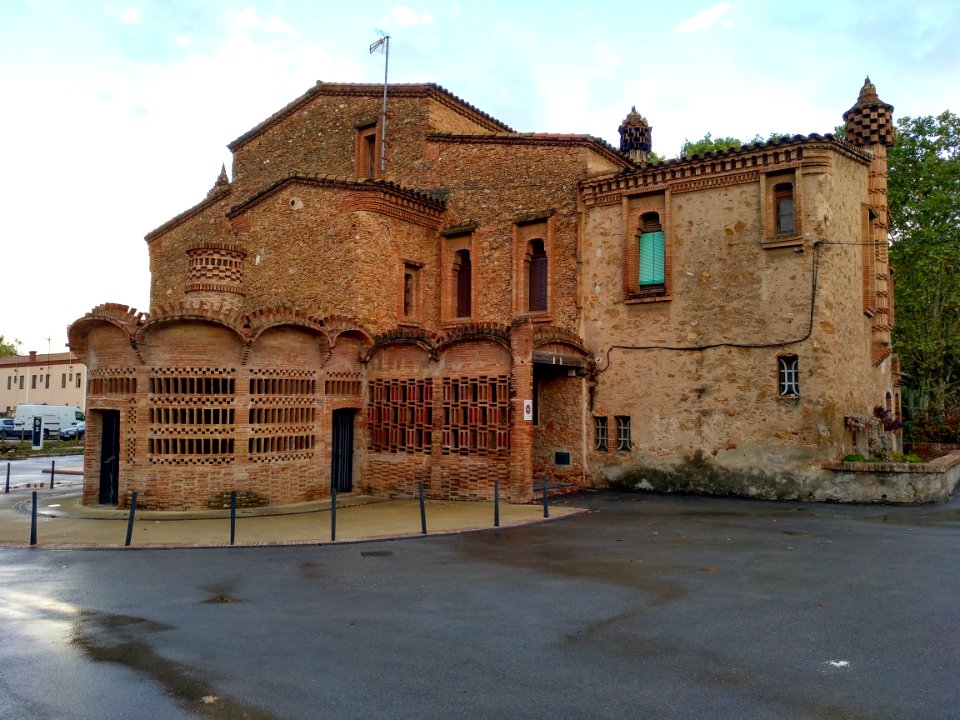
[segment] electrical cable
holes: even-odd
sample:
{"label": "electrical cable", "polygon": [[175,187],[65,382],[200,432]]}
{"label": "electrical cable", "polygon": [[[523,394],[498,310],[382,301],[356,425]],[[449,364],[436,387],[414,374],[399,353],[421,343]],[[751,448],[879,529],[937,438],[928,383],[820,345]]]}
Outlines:
{"label": "electrical cable", "polygon": [[789,346],[806,341],[811,336],[813,328],[817,288],[819,261],[818,250],[823,245],[866,245],[870,243],[847,243],[818,240],[813,243],[811,290],[808,324],[806,332],[799,338],[775,342],[751,343],[722,342],[693,346],[641,345],[613,345],[606,349],[606,364],[597,370],[598,375],[609,369],[611,363],[610,354],[612,350],[656,350],[679,351],[700,351],[722,347],[753,349],[765,349]]}

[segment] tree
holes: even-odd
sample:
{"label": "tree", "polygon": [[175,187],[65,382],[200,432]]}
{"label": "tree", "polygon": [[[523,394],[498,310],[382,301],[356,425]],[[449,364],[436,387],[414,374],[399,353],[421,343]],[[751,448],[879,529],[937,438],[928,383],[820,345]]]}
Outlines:
{"label": "tree", "polygon": [[680,155],[684,157],[691,157],[734,149],[740,149],[746,145],[779,140],[792,137],[790,134],[772,133],[766,140],[758,134],[750,140],[743,141],[732,137],[719,137],[714,139],[709,131],[702,139],[695,141],[685,140],[681,148]]}
{"label": "tree", "polygon": [[13,356],[17,354],[17,341],[15,340],[11,342],[6,342],[3,335],[0,335],[0,357]]}
{"label": "tree", "polygon": [[895,270],[894,285],[896,319],[893,336],[894,348],[900,357],[903,371],[908,375],[907,384],[919,397],[919,408],[942,412],[947,405],[960,401],[960,117],[946,111],[937,117],[899,118],[895,142],[888,154],[888,191],[891,225],[891,264]]}

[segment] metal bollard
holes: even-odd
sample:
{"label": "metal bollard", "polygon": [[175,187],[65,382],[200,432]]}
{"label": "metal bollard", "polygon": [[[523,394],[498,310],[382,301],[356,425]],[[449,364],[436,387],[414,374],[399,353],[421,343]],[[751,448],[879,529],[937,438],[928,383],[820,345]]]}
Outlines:
{"label": "metal bollard", "polygon": [[332,482],[331,487],[331,542],[336,541],[336,521],[337,499],[337,494],[336,485]]}
{"label": "metal bollard", "polygon": [[51,470],[50,485],[50,489],[53,489],[54,487],[55,465],[55,461],[51,461]]}
{"label": "metal bollard", "polygon": [[543,518],[549,518],[548,495],[548,475],[544,472],[543,481]]}
{"label": "metal bollard", "polygon": [[133,490],[131,494],[130,506],[125,542],[125,546],[129,547],[131,545],[134,521],[137,501],[137,491]]}
{"label": "metal bollard", "polygon": [[427,534],[426,516],[425,511],[423,482],[418,483],[421,524],[421,530],[422,534]]}
{"label": "metal bollard", "polygon": [[500,524],[499,499],[499,482],[498,478],[495,478],[494,487],[494,526],[499,528]]}
{"label": "metal bollard", "polygon": [[10,490],[10,481],[11,465],[8,461],[6,475],[5,494],[9,494]]}
{"label": "metal bollard", "polygon": [[230,509],[230,546],[234,545],[235,541],[236,514],[237,494],[235,490],[231,492]]}
{"label": "metal bollard", "polygon": [[32,499],[31,522],[30,545],[33,546],[37,544],[37,498],[38,494],[37,491],[32,491]]}

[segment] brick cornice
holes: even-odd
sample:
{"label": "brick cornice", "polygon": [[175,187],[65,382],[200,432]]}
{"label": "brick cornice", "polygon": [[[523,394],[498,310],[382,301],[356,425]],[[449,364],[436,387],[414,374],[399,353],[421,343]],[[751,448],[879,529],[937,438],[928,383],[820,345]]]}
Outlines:
{"label": "brick cornice", "polygon": [[388,181],[368,179],[357,180],[342,176],[306,176],[294,175],[275,182],[234,206],[228,211],[227,217],[232,220],[275,194],[285,187],[295,185],[350,191],[349,204],[345,197],[345,205],[354,204],[348,210],[366,210],[380,212],[433,228],[438,228],[446,204],[427,193],[404,188]]}
{"label": "brick cornice", "polygon": [[[383,84],[347,83],[325,83],[317,80],[316,85],[257,125],[228,144],[228,148],[234,152],[248,142],[295,112],[316,97],[323,96],[346,97],[383,97]],[[491,132],[511,132],[512,128],[455,95],[437,84],[427,83],[425,84],[388,84],[388,97],[423,98],[430,98],[438,102],[473,121]]]}
{"label": "brick cornice", "polygon": [[586,134],[515,133],[501,133],[485,135],[479,134],[457,134],[436,132],[427,135],[427,139],[431,141],[461,144],[501,144],[543,147],[555,146],[562,147],[583,147],[626,169],[635,167],[631,161],[603,140]]}
{"label": "brick cornice", "polygon": [[803,167],[807,153],[815,156],[818,166],[824,163],[824,152],[832,152],[865,165],[870,163],[870,155],[831,135],[814,135],[800,136],[750,145],[738,149],[645,165],[632,172],[608,174],[582,181],[581,184],[585,205],[616,204],[623,195],[668,190],[682,192],[754,181],[762,173],[788,167]]}

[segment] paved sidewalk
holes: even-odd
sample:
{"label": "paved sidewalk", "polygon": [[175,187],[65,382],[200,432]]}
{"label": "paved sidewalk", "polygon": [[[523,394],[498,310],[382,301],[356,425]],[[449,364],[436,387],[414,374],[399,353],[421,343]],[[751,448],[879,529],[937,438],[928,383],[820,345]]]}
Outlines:
{"label": "paved sidewalk", "polygon": [[[88,507],[81,505],[79,487],[35,488],[38,494],[37,545],[44,547],[124,547],[129,512],[106,506]],[[329,500],[287,506],[237,509],[235,545],[281,545],[331,543],[332,516]],[[339,496],[336,514],[336,543],[422,535],[418,500],[392,500],[384,498],[347,494]],[[130,547],[190,547],[230,545],[230,517],[229,510],[179,512],[137,511]],[[494,506],[492,502],[457,502],[426,500],[425,509],[428,534],[441,534],[494,528]],[[8,494],[0,494],[0,546],[27,546],[30,538],[32,491],[28,488],[15,488]],[[500,502],[500,527],[523,525],[544,521],[542,505],[515,505]],[[550,518],[559,518],[585,511],[569,507],[550,507]]]}

